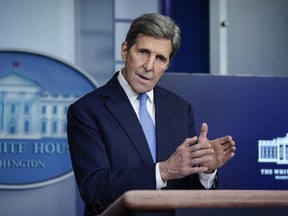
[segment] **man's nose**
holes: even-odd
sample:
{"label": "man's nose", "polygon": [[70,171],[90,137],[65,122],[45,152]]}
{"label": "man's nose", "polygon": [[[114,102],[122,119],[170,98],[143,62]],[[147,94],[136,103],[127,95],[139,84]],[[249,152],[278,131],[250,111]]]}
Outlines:
{"label": "man's nose", "polygon": [[146,61],[144,65],[144,67],[146,70],[147,71],[151,71],[152,70],[154,65],[155,57],[151,56],[146,60]]}

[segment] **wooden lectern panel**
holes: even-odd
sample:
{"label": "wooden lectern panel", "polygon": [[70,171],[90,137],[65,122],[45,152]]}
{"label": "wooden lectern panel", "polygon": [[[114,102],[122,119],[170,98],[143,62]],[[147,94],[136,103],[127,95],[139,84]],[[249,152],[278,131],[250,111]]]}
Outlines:
{"label": "wooden lectern panel", "polygon": [[143,212],[152,211],[154,212],[169,211],[177,209],[188,208],[192,209],[195,208],[288,208],[288,191],[280,190],[136,190],[132,191],[128,191],[119,198],[107,209],[101,214],[102,216],[113,215],[125,215],[125,212]]}

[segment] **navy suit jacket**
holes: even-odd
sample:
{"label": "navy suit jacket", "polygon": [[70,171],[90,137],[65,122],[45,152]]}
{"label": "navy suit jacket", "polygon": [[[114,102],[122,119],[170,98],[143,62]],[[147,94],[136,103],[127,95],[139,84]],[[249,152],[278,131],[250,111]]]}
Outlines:
{"label": "navy suit jacket", "polygon": [[[137,116],[130,102],[123,89],[120,85],[117,78],[117,72],[108,83],[84,96],[69,107],[67,116],[68,126],[68,139],[72,163],[76,179],[80,193],[86,205],[86,215],[93,211],[93,204],[95,208],[102,206],[106,207],[114,201],[126,191],[136,189],[156,189],[155,166],[143,131]],[[169,158],[180,144],[188,137],[196,136],[192,106],[175,94],[156,85],[154,89],[155,114],[157,141],[157,161],[163,161]],[[168,181],[166,189],[203,189],[197,174],[185,178]]]}

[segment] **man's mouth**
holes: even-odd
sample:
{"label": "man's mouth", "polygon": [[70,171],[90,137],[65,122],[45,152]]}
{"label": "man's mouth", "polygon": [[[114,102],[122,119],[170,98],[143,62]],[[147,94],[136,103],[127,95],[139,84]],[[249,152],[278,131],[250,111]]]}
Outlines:
{"label": "man's mouth", "polygon": [[142,75],[138,75],[141,79],[147,80],[151,80],[150,79]]}

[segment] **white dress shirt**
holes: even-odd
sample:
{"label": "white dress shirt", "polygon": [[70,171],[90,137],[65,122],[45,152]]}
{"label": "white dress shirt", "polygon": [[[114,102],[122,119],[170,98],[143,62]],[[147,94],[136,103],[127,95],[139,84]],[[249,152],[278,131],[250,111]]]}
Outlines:
{"label": "white dress shirt", "polygon": [[[135,112],[138,117],[138,118],[140,122],[139,115],[139,106],[140,108],[139,100],[137,99],[139,94],[133,91],[133,90],[124,78],[121,71],[120,71],[117,78],[119,82],[126,94]],[[214,179],[217,171],[215,170],[214,172],[210,174],[200,173],[199,175],[199,179],[203,186],[207,189],[211,188],[214,183]],[[153,88],[150,92],[146,92],[148,96],[147,105],[147,110],[149,113],[152,119],[155,126],[156,128],[155,121],[155,112],[154,99]],[[156,189],[160,189],[166,187],[167,183],[168,182],[163,182],[162,178],[161,178],[159,166],[159,162],[157,162],[155,167],[156,185]]]}

